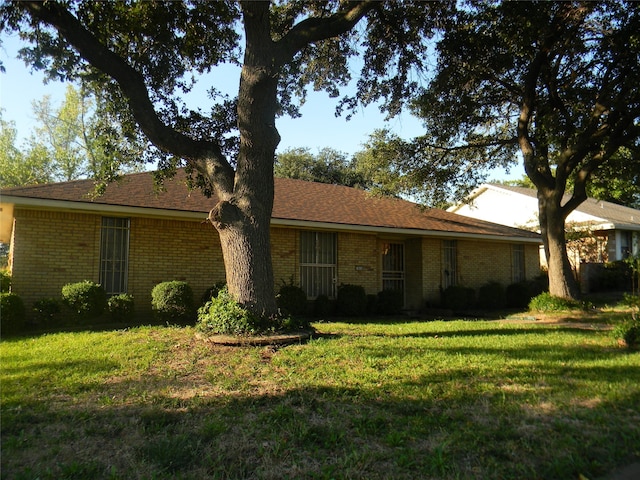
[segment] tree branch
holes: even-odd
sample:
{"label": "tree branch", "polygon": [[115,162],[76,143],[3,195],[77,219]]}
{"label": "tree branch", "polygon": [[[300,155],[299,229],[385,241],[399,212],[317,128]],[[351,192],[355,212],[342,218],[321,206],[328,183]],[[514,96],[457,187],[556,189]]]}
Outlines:
{"label": "tree branch", "polygon": [[421,142],[421,147],[431,148],[436,150],[440,150],[446,153],[450,153],[472,149],[492,147],[502,147],[517,144],[517,139],[513,138],[502,139],[488,140],[484,142],[469,143],[448,147],[440,145],[428,143],[429,142]]}
{"label": "tree branch", "polygon": [[346,4],[346,8],[326,18],[308,18],[297,24],[283,37],[277,43],[279,53],[277,56],[279,65],[283,65],[292,59],[294,55],[306,46],[312,43],[338,36],[350,30],[371,10],[375,7],[375,3],[371,0],[364,0],[356,2],[350,2]]}
{"label": "tree branch", "polygon": [[209,179],[216,179],[219,184],[217,189],[224,191],[232,191],[234,170],[222,153],[220,146],[215,142],[193,139],[164,124],[158,115],[151,100],[142,75],[127,63],[124,59],[107,48],[66,9],[56,2],[43,2],[31,1],[22,4],[23,8],[34,18],[55,28],[62,37],[91,65],[114,79],[127,98],[134,117],[149,140],[159,148],[190,161],[199,172],[208,174]]}

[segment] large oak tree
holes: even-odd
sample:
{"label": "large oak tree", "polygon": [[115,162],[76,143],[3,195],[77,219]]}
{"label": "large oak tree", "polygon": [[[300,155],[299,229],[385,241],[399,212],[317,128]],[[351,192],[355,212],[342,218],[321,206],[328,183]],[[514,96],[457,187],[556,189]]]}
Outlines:
{"label": "large oak tree", "polygon": [[[53,79],[81,80],[109,100],[110,109],[118,115],[124,129],[133,132],[137,125],[161,157],[160,167],[170,173],[177,164],[185,164],[195,184],[207,194],[215,194],[219,201],[209,216],[221,239],[229,290],[235,299],[256,314],[267,316],[276,313],[269,233],[274,191],[273,172],[275,151],[280,138],[275,119],[282,114],[298,115],[296,102],[304,97],[307,86],[339,96],[339,89],[351,80],[351,57],[359,55],[362,66],[357,83],[357,93],[341,99],[338,110],[352,109],[363,103],[380,102],[389,115],[396,114],[413,92],[428,55],[427,40],[444,4],[416,2],[332,1],[303,1],[283,2],[159,2],[32,1],[4,3],[1,13],[1,29],[18,31],[31,46],[23,51],[23,57],[33,66],[44,69]],[[238,63],[241,68],[237,98],[226,98],[215,91],[215,66],[226,63]],[[211,81],[211,110],[189,110],[179,99],[200,77]]]}
{"label": "large oak tree", "polygon": [[472,2],[450,19],[438,47],[439,55],[436,76],[417,106],[427,128],[427,135],[418,141],[432,161],[448,165],[456,163],[472,171],[485,165],[511,164],[519,153],[528,176],[537,189],[540,225],[549,270],[550,294],[571,299],[579,294],[565,248],[565,218],[587,198],[587,187],[592,177],[600,170],[603,178],[610,177],[619,162],[624,162],[625,169],[613,174],[637,178],[640,171],[639,137],[640,131],[640,5],[631,2]]}

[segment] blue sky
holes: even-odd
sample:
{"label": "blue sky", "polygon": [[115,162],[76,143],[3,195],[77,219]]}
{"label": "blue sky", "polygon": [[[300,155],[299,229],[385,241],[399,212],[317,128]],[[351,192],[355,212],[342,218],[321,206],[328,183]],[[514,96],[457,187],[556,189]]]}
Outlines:
{"label": "blue sky", "polygon": [[[359,109],[348,122],[344,117],[336,118],[334,114],[337,100],[329,98],[325,92],[311,92],[301,110],[302,117],[295,119],[284,117],[278,119],[276,124],[281,136],[281,142],[278,148],[279,152],[292,148],[301,147],[308,148],[314,153],[326,146],[350,155],[360,150],[374,129],[387,128],[402,138],[409,139],[422,133],[421,122],[407,112],[387,122],[376,106]],[[3,120],[15,122],[20,140],[28,137],[35,125],[31,105],[34,100],[40,100],[46,95],[50,95],[54,105],[58,105],[64,97],[65,84],[58,82],[43,83],[43,76],[15,58],[20,44],[16,35],[8,36],[3,34],[0,49],[0,58],[7,72],[0,75],[0,106],[3,110]],[[228,69],[220,84],[215,85],[219,90],[232,94],[236,93],[239,80],[238,72]],[[193,104],[207,106],[210,102],[203,93],[196,92],[191,95]],[[491,179],[507,178],[505,171],[496,171],[492,174]],[[512,169],[509,178],[518,178],[523,174],[518,167]],[[203,85],[202,92],[209,86]]]}

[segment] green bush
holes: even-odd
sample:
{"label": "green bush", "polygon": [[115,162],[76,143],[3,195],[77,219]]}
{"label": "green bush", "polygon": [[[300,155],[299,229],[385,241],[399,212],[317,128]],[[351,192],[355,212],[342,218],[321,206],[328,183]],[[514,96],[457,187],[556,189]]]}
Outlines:
{"label": "green bush", "polygon": [[83,281],[62,286],[62,303],[68,307],[82,320],[92,319],[100,316],[105,310],[107,306],[107,296],[105,291],[101,286],[90,281]]}
{"label": "green bush", "polygon": [[493,281],[479,287],[477,304],[481,308],[493,310],[504,308],[506,305],[506,294],[505,289],[499,282]]}
{"label": "green bush", "polygon": [[453,285],[446,288],[442,293],[442,301],[443,307],[456,311],[469,309],[475,305],[475,291],[471,288],[457,285]]}
{"label": "green bush", "polygon": [[640,320],[635,313],[631,317],[622,323],[615,326],[612,332],[612,336],[622,344],[623,344],[628,348],[634,348],[640,344]]}
{"label": "green bush", "polygon": [[11,281],[11,276],[8,270],[0,270],[0,293],[6,293],[10,291]]}
{"label": "green bush", "polygon": [[313,312],[315,316],[324,317],[333,315],[333,303],[326,294],[321,294],[316,297],[313,303]]}
{"label": "green bush", "polygon": [[377,293],[376,311],[383,315],[396,315],[401,313],[404,303],[404,295],[402,290],[385,289]]}
{"label": "green bush", "polygon": [[152,298],[152,309],[157,319],[164,322],[188,323],[193,321],[195,316],[195,312],[193,292],[189,284],[183,281],[170,281],[157,284],[152,290],[151,294]]}
{"label": "green bush", "polygon": [[34,318],[37,323],[46,326],[53,326],[60,321],[61,306],[59,300],[55,298],[44,298],[34,302],[33,309]]}
{"label": "green bush", "polygon": [[134,315],[134,299],[132,295],[125,293],[113,296],[108,299],[108,310],[112,320],[118,322],[125,322],[131,320]]}
{"label": "green bush", "polygon": [[208,302],[198,310],[197,329],[205,333],[212,334],[241,335],[253,335],[263,333],[268,329],[262,320],[253,315],[232,298],[225,286],[217,296]]}
{"label": "green bush", "polygon": [[624,261],[617,261],[604,264],[604,268],[600,271],[598,276],[593,279],[591,283],[591,287],[593,291],[617,291],[630,289],[632,282],[632,270],[629,264]]}
{"label": "green bush", "polygon": [[512,308],[526,308],[533,297],[531,282],[525,281],[518,282],[508,285],[506,289],[506,306]]}
{"label": "green bush", "polygon": [[0,295],[0,332],[2,335],[20,332],[26,326],[26,313],[23,301],[17,294],[5,292],[1,292]]}
{"label": "green bush", "polygon": [[226,281],[222,281],[216,283],[212,286],[207,289],[201,297],[201,301],[200,304],[203,305],[209,301],[217,296],[220,290],[226,286]]}
{"label": "green bush", "polygon": [[369,315],[377,314],[378,312],[378,295],[376,294],[368,294],[366,295],[367,301],[366,314]]}
{"label": "green bush", "polygon": [[286,315],[293,315],[295,316],[306,315],[308,307],[307,297],[305,291],[291,282],[289,283],[283,283],[278,292],[276,298],[278,308]]}
{"label": "green bush", "polygon": [[311,329],[310,321],[307,317],[291,316],[282,316],[277,319],[275,326],[270,327],[269,330],[278,332],[279,333],[289,333],[298,331]]}
{"label": "green bush", "polygon": [[529,310],[536,312],[556,312],[579,309],[582,308],[581,303],[574,300],[572,300],[554,296],[548,292],[544,292],[532,298],[529,304]]}
{"label": "green bush", "polygon": [[640,309],[640,296],[636,295],[633,295],[626,293],[624,294],[623,295],[623,299],[621,303],[625,306],[632,307],[639,309]]}
{"label": "green bush", "polygon": [[348,316],[362,316],[366,314],[367,306],[367,297],[364,289],[365,288],[359,285],[343,284],[338,287],[336,303],[336,310],[339,315]]}

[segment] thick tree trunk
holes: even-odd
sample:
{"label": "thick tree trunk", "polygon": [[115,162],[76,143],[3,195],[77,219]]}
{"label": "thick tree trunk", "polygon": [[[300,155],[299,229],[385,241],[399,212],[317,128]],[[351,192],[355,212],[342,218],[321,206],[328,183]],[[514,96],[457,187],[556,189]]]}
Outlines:
{"label": "thick tree trunk", "polygon": [[234,203],[223,201],[218,204],[212,213],[212,218],[219,234],[224,260],[227,284],[230,294],[240,303],[256,315],[267,318],[273,316],[276,312],[272,266],[270,251],[270,209],[258,213],[248,214],[244,212]]}
{"label": "thick tree trunk", "polygon": [[549,284],[549,291],[551,295],[568,299],[577,299],[579,295],[579,289],[566,251],[565,232],[565,221],[558,196],[555,192],[546,194],[539,192],[539,215],[540,225],[548,268]]}
{"label": "thick tree trunk", "polygon": [[220,235],[229,292],[239,303],[256,315],[266,318],[272,317],[277,314],[270,243],[270,221],[273,207],[274,187],[273,169],[275,153],[280,137],[275,127],[275,118],[278,105],[277,98],[278,67],[274,62],[274,45],[270,35],[269,2],[250,2],[242,5],[245,22],[246,47],[238,98],[238,125],[240,132],[240,145],[233,188],[232,192],[222,193],[219,204],[211,212],[210,219]]}

